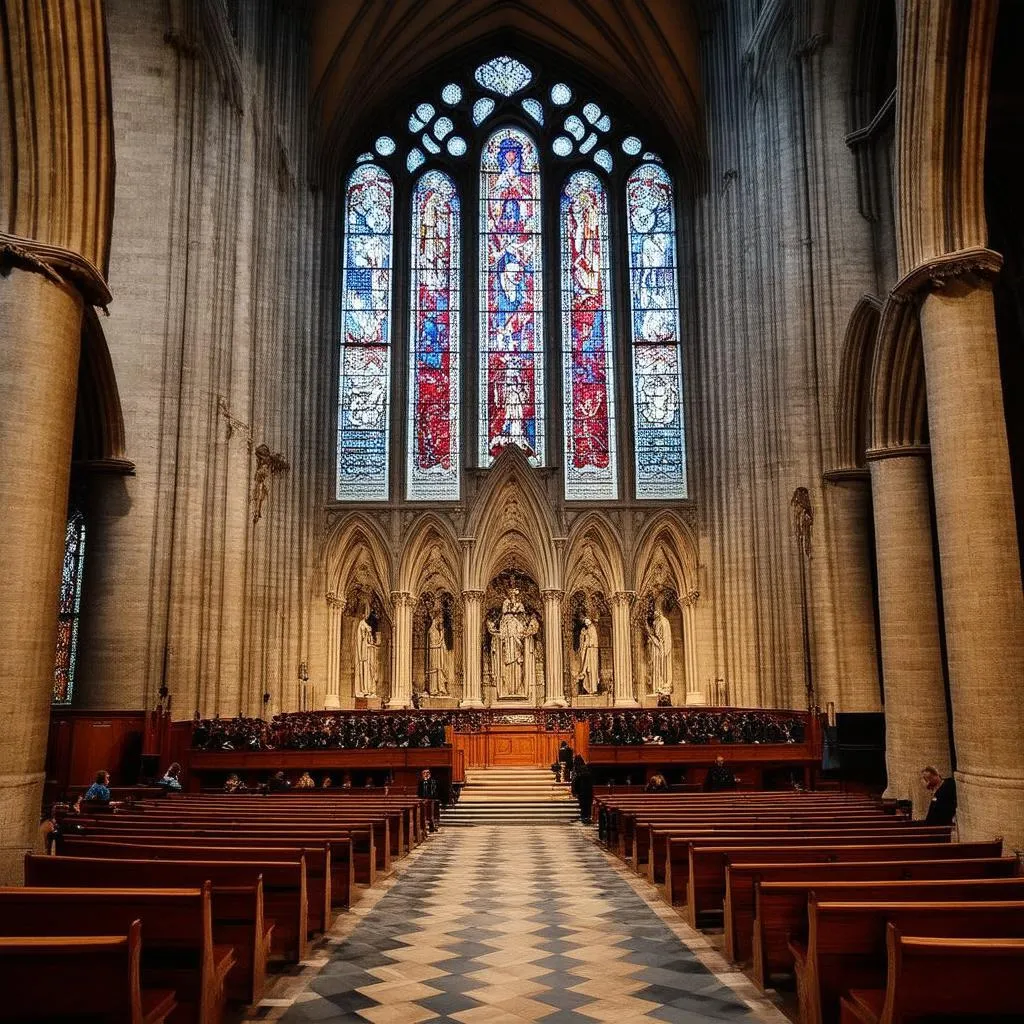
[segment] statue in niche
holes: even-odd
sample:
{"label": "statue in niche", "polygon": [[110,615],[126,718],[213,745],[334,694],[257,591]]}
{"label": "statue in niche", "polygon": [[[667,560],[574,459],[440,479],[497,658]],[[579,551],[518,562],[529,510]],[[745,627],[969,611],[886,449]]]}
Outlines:
{"label": "statue in niche", "polygon": [[354,692],[356,697],[362,698],[378,696],[380,639],[374,627],[374,614],[369,608],[362,616],[357,625],[355,636],[355,681]]}
{"label": "statue in niche", "polygon": [[540,625],[537,615],[531,613],[524,630],[524,675],[525,693],[531,696],[535,693],[536,681],[536,639],[540,629]]}
{"label": "statue in niche", "polygon": [[648,676],[653,692],[662,695],[671,695],[673,687],[672,664],[672,632],[670,623],[658,601],[654,601],[650,620],[646,623],[647,643]]}
{"label": "statue in niche", "polygon": [[443,611],[440,602],[436,602],[432,610],[427,632],[427,691],[430,696],[450,696],[451,675],[451,650],[449,646]]}
{"label": "statue in niche", "polygon": [[[497,626],[488,621],[488,629],[492,637],[492,670],[498,698],[525,698],[527,694],[526,661],[527,633],[529,622],[519,589],[512,586],[502,604],[501,613]],[[494,658],[495,636],[497,640],[498,657],[496,667]],[[533,644],[531,640],[530,645],[532,653]]]}
{"label": "statue in niche", "polygon": [[592,695],[598,693],[599,675],[599,641],[597,628],[591,617],[584,617],[580,631],[578,651],[579,657],[579,673],[578,680],[582,693]]}

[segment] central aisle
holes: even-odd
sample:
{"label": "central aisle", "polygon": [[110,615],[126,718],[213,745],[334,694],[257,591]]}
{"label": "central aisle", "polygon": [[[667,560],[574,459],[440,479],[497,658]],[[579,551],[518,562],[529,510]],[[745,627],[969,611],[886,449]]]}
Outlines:
{"label": "central aisle", "polygon": [[542,1020],[550,1024],[650,1021],[785,1021],[781,1014],[760,999],[743,975],[727,975],[732,990],[697,959],[713,957],[706,943],[666,907],[648,903],[639,894],[646,886],[615,866],[578,825],[532,827],[475,827],[443,831],[429,840],[379,900],[369,893],[341,922],[346,937],[332,938],[322,953],[327,962],[289,1000],[265,1000],[255,1015],[267,1020],[282,1014],[286,1022],[335,1021],[401,1024],[424,1021],[457,1021],[461,1024],[513,1024]]}

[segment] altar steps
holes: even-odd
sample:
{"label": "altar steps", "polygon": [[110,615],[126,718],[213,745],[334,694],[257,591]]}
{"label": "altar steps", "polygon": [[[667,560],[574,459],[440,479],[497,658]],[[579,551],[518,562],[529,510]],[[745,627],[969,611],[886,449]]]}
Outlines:
{"label": "altar steps", "polygon": [[566,784],[557,784],[550,769],[521,768],[467,769],[467,777],[458,804],[445,812],[442,823],[446,826],[541,824],[561,824],[573,821],[578,817],[578,810]]}

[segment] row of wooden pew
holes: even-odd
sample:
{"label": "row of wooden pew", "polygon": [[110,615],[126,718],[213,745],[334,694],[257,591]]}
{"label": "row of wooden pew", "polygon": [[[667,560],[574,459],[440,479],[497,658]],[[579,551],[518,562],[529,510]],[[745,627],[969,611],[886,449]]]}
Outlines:
{"label": "row of wooden pew", "polygon": [[263,996],[269,965],[302,961],[314,936],[330,929],[332,921],[435,828],[436,803],[413,796],[345,791],[334,795],[178,795],[115,810],[97,808],[62,818],[54,856],[27,855],[24,887],[0,888],[0,984],[19,995],[0,1004],[0,1020],[94,1020],[217,1024],[230,1006],[255,1003]]}
{"label": "row of wooden pew", "polygon": [[763,991],[795,985],[801,1024],[887,1024],[942,1013],[968,1020],[1024,1020],[1024,879],[1019,858],[1002,855],[1002,842],[952,842],[951,827],[926,826],[898,815],[867,795],[788,793],[594,795],[601,840],[635,870],[649,879],[693,927],[722,928],[725,956],[745,968]]}

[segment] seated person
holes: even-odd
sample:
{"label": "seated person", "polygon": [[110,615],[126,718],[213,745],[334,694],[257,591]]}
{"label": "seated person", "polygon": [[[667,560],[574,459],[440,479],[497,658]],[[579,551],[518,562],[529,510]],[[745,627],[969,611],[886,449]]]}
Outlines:
{"label": "seated person", "polygon": [[232,793],[245,791],[246,787],[244,783],[237,773],[231,772],[226,780],[223,787],[225,793]]}
{"label": "seated person", "polygon": [[94,783],[88,789],[83,796],[83,800],[88,803],[94,803],[104,805],[109,805],[111,801],[111,792],[109,787],[110,779],[109,771],[101,770],[96,774]]}
{"label": "seated person", "polygon": [[957,807],[957,798],[954,778],[944,779],[935,767],[929,766],[922,770],[921,775],[922,784],[931,795],[931,800],[925,820],[925,825],[953,825]]}
{"label": "seated person", "polygon": [[295,784],[295,789],[314,789],[316,784],[308,771],[303,771],[299,778]]}
{"label": "seated person", "polygon": [[179,778],[181,770],[181,765],[175,762],[170,765],[162,778],[158,781],[157,785],[161,786],[174,791],[181,791],[182,787]]}
{"label": "seated person", "polygon": [[645,792],[649,793],[662,792],[667,791],[668,787],[667,781],[664,775],[660,773],[655,773],[647,782],[645,786]]}
{"label": "seated person", "polygon": [[703,791],[718,791],[732,789],[736,787],[736,779],[732,772],[725,765],[724,759],[721,755],[716,758],[715,764],[709,769],[704,781]]}
{"label": "seated person", "polygon": [[285,776],[283,770],[279,770],[270,777],[268,784],[268,788],[270,792],[281,792],[290,789],[291,785]]}
{"label": "seated person", "polygon": [[341,786],[342,790],[351,790],[353,787],[352,777],[350,772],[346,771],[343,775]]}
{"label": "seated person", "polygon": [[329,774],[325,774],[322,780],[321,785],[321,789],[327,789],[332,788],[333,784],[332,778]]}

